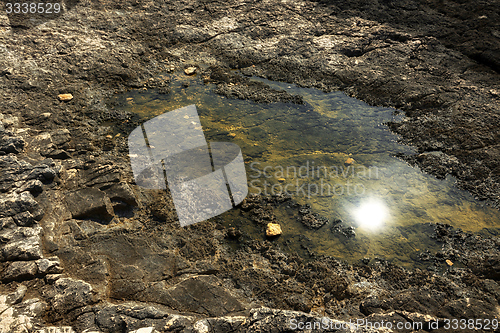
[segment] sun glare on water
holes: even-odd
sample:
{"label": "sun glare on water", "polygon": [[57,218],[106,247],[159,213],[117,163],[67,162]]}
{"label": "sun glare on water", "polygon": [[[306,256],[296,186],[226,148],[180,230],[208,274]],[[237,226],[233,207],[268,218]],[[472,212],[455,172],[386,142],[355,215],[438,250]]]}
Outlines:
{"label": "sun glare on water", "polygon": [[370,200],[362,203],[354,212],[354,217],[359,226],[365,229],[372,231],[376,231],[382,228],[387,220],[389,215],[388,210],[385,204],[381,200],[370,199]]}

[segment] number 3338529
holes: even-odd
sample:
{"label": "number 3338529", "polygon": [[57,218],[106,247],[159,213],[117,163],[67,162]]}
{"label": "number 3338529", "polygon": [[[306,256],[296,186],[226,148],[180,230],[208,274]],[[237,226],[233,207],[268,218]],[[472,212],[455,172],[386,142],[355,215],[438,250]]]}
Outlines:
{"label": "number 3338529", "polygon": [[9,14],[51,14],[55,13],[56,14],[61,11],[61,5],[58,3],[6,3],[6,13]]}

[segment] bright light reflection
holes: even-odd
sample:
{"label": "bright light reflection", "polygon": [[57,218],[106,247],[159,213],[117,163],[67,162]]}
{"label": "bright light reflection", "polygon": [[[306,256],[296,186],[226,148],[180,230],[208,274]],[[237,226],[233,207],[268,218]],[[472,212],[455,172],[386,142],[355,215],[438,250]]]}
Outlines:
{"label": "bright light reflection", "polygon": [[382,201],[371,199],[372,200],[362,203],[360,207],[355,210],[354,215],[355,219],[359,226],[370,230],[375,231],[381,229],[384,223],[388,217],[388,210],[386,206]]}

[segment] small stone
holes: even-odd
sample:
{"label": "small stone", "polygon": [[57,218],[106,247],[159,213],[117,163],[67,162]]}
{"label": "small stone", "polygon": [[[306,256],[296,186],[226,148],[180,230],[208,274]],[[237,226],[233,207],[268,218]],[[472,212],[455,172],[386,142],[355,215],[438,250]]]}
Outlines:
{"label": "small stone", "polygon": [[114,137],[111,135],[107,135],[106,137],[107,139],[111,139]]}
{"label": "small stone", "polygon": [[282,233],[282,231],[280,225],[276,223],[269,223],[267,224],[266,235],[267,237],[271,237],[275,236],[283,234]]}
{"label": "small stone", "polygon": [[351,165],[355,163],[355,160],[354,159],[349,157],[345,162],[346,165]]}
{"label": "small stone", "polygon": [[184,71],[186,75],[192,75],[196,73],[197,68],[195,67],[187,67]]}
{"label": "small stone", "polygon": [[229,133],[228,136],[233,137],[233,138],[237,136],[236,135],[235,133]]}
{"label": "small stone", "polygon": [[282,183],[287,179],[283,178],[278,178],[278,180],[281,184]]}
{"label": "small stone", "polygon": [[67,94],[59,94],[58,97],[60,101],[69,101],[73,99],[73,95],[69,93]]}
{"label": "small stone", "polygon": [[43,118],[47,118],[51,117],[52,113],[43,113],[41,115]]}
{"label": "small stone", "polygon": [[131,97],[125,99],[128,101],[133,101],[133,98]]}
{"label": "small stone", "polygon": [[446,263],[448,266],[452,266],[453,264],[454,263],[450,260],[448,259],[447,258]]}

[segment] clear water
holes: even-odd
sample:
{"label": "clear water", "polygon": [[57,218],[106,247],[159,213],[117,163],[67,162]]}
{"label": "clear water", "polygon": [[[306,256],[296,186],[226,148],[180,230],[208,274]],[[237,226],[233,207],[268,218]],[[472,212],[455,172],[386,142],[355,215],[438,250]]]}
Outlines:
{"label": "clear water", "polygon": [[[115,105],[138,114],[145,120],[190,104],[196,104],[207,141],[231,141],[241,147],[246,165],[250,193],[277,194],[286,192],[299,204],[309,204],[313,211],[331,221],[318,230],[306,229],[297,219],[297,211],[283,206],[275,212],[284,234],[276,240],[283,248],[304,253],[303,242],[316,253],[330,255],[350,261],[366,258],[382,257],[404,266],[414,266],[418,253],[426,250],[437,251],[441,246],[429,237],[433,228],[429,223],[447,223],[467,231],[496,233],[500,224],[500,217],[497,210],[475,201],[470,194],[456,188],[452,176],[442,181],[425,174],[394,157],[394,153],[412,153],[411,148],[397,143],[397,137],[388,130],[384,123],[391,120],[402,121],[403,117],[395,115],[395,109],[373,107],[339,92],[325,93],[315,89],[301,88],[288,84],[262,80],[274,87],[303,96],[306,106],[280,103],[258,104],[248,101],[227,99],[213,93],[214,85],[204,85],[198,76],[188,77],[181,73],[172,76],[172,93],[160,96],[153,91],[135,91],[114,97]],[[265,228],[248,221],[237,208],[222,215],[229,225],[235,226],[256,238],[265,239]],[[357,236],[349,238],[331,231],[335,219],[342,220],[341,226],[353,226]],[[181,87],[187,81],[190,87]]]}

